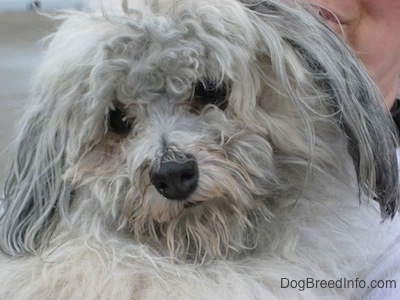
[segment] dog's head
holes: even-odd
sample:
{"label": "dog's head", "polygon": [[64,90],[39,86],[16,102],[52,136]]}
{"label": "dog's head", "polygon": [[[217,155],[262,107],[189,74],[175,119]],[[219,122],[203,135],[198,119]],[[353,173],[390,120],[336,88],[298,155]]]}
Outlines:
{"label": "dog's head", "polygon": [[394,216],[398,194],[395,143],[389,118],[380,105],[373,84],[343,43],[313,15],[297,5],[270,0],[256,4],[249,1],[225,0],[135,0],[102,13],[77,13],[70,15],[52,39],[41,67],[38,71],[32,101],[25,114],[17,140],[13,164],[6,185],[7,212],[3,218],[1,230],[1,246],[5,252],[14,254],[34,251],[43,247],[60,221],[94,223],[92,228],[111,227],[152,245],[163,244],[173,256],[221,256],[232,250],[240,251],[254,245],[247,243],[258,220],[270,217],[269,205],[297,195],[312,177],[311,173],[334,177],[342,167],[337,152],[347,148],[354,163],[360,191],[380,200],[383,217]]}

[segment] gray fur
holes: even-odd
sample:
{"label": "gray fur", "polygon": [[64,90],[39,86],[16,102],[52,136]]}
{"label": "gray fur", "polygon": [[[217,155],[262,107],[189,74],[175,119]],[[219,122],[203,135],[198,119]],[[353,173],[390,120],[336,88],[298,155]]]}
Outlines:
{"label": "gray fur", "polygon": [[[393,218],[398,210],[399,193],[396,154],[397,140],[388,110],[383,108],[375,85],[349,48],[314,15],[296,1],[174,0],[133,0],[90,13],[66,13],[65,21],[51,38],[44,60],[37,73],[31,101],[22,119],[11,156],[11,166],[5,187],[5,212],[0,224],[0,260],[10,268],[16,264],[16,279],[29,261],[34,265],[36,294],[21,287],[19,283],[0,271],[0,282],[7,280],[15,295],[39,295],[45,297],[77,298],[87,295],[95,299],[103,288],[115,299],[129,299],[138,295],[170,295],[191,289],[184,276],[202,286],[202,296],[213,295],[215,283],[233,281],[251,295],[279,295],[273,277],[288,272],[294,276],[357,276],[392,239],[390,222],[377,226],[380,220],[372,198],[379,202],[382,219]],[[199,178],[196,190],[182,201],[171,201],[160,195],[151,183],[149,172],[162,159],[181,160],[186,155],[197,162]],[[208,82],[227,89],[227,107],[205,102],[195,94],[195,86]],[[78,273],[86,279],[88,269],[94,283],[70,290]],[[130,283],[124,289],[111,283],[122,276]],[[125,114],[113,124],[111,114],[117,107]],[[129,132],[118,133],[112,126],[123,126],[126,122]],[[180,271],[184,274],[177,285],[169,285]],[[69,258],[76,262],[75,268],[64,270]],[[227,284],[223,291],[238,298]],[[146,285],[135,285],[147,278]],[[322,295],[313,290],[312,296]],[[61,281],[64,289],[58,290]]]}

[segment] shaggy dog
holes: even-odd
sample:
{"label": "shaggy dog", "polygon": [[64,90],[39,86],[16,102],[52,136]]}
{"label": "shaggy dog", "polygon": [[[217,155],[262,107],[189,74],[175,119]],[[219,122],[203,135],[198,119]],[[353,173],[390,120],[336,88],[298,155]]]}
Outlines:
{"label": "shaggy dog", "polygon": [[[12,164],[5,186],[5,208],[0,231],[0,299],[308,299],[361,297],[365,290],[355,284],[364,278],[395,238],[395,215],[399,198],[397,166],[395,154],[396,142],[388,112],[382,108],[373,83],[342,41],[323,24],[317,15],[295,1],[203,0],[134,0],[103,6],[99,12],[66,14],[64,22],[52,37],[43,62],[37,73],[31,101],[23,115],[12,153]],[[325,286],[321,280],[339,281],[352,280],[352,286]],[[314,285],[303,287],[304,280],[314,280]]]}

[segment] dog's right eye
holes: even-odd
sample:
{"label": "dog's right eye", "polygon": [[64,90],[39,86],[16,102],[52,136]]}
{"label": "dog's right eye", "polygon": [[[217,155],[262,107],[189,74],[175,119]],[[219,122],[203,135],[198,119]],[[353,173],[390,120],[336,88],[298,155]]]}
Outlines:
{"label": "dog's right eye", "polygon": [[127,121],[126,115],[124,111],[116,107],[116,108],[113,109],[109,111],[109,126],[112,131],[118,134],[127,134],[132,130],[133,124],[128,119]]}

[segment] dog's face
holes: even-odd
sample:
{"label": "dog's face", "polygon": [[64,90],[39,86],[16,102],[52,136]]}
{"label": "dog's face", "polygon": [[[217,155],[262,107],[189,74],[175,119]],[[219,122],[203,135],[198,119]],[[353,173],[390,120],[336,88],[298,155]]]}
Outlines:
{"label": "dog's face", "polygon": [[253,26],[246,17],[240,24],[228,23],[233,13],[241,4],[229,2],[228,8],[220,1],[218,8],[208,3],[194,4],[190,11],[185,5],[168,7],[166,11],[133,12],[108,21],[91,20],[95,26],[104,26],[109,32],[101,36],[101,40],[94,44],[94,58],[88,65],[87,74],[80,84],[81,92],[68,109],[68,122],[75,132],[70,137],[67,148],[79,147],[73,154],[67,153],[66,161],[71,161],[65,179],[78,188],[96,191],[103,210],[119,212],[119,225],[124,224],[139,238],[151,236],[169,242],[172,252],[187,251],[187,246],[180,242],[188,235],[194,244],[201,244],[204,251],[213,256],[226,254],[213,252],[229,250],[225,247],[216,248],[214,240],[221,240],[222,245],[232,245],[232,239],[242,240],[237,235],[244,234],[249,211],[266,211],[265,202],[278,184],[274,169],[273,152],[267,129],[254,121],[258,105],[258,96],[261,90],[261,66],[257,66],[257,43]]}
{"label": "dog's face", "polygon": [[[355,161],[361,187],[365,186],[366,179],[381,181],[382,170],[387,171],[387,166],[371,166],[370,162],[377,154],[368,150],[386,127],[373,126],[355,129],[367,115],[365,107],[377,113],[368,124],[384,114],[364,83],[370,82],[339,40],[314,17],[303,10],[270,1],[260,5],[250,5],[233,0],[133,1],[124,13],[116,11],[103,15],[79,14],[70,18],[53,38],[43,64],[38,73],[35,92],[36,104],[29,108],[16,160],[24,159],[24,163],[15,163],[22,173],[10,176],[6,195],[10,200],[7,217],[11,225],[2,232],[9,237],[9,252],[18,252],[34,248],[49,236],[58,222],[70,214],[86,218],[90,209],[95,224],[110,220],[111,226],[153,245],[164,245],[172,256],[213,257],[253,247],[248,236],[257,226],[257,220],[269,218],[270,214],[268,207],[285,195],[298,195],[311,168],[334,174],[339,167],[335,158],[335,145],[342,147],[346,134],[354,140],[349,149]],[[351,82],[361,81],[361,85],[351,88],[339,75],[344,76]],[[360,148],[365,146],[367,154],[360,160]],[[364,95],[365,108],[355,100]],[[306,34],[311,23],[316,26],[314,31]],[[385,147],[395,143],[388,137]],[[374,190],[375,181],[368,186]],[[28,190],[24,195],[17,190]]]}

